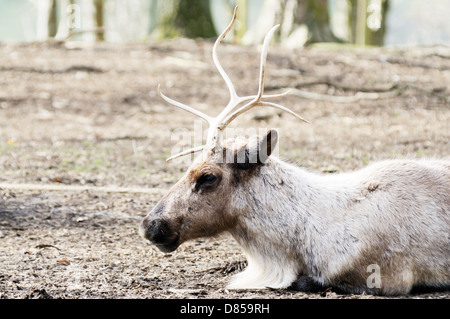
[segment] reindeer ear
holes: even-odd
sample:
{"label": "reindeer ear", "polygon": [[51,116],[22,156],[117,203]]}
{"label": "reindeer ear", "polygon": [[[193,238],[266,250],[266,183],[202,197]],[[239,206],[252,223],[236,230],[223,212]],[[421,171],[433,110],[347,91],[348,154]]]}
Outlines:
{"label": "reindeer ear", "polygon": [[238,150],[235,155],[235,162],[238,168],[243,170],[251,168],[257,165],[265,164],[275,147],[278,141],[278,134],[276,130],[270,130],[263,137],[259,136],[255,138],[250,140],[248,144],[245,145]]}
{"label": "reindeer ear", "polygon": [[265,136],[259,141],[257,150],[258,154],[257,159],[258,163],[264,164],[267,160],[275,148],[278,141],[278,134],[276,130],[269,130]]}

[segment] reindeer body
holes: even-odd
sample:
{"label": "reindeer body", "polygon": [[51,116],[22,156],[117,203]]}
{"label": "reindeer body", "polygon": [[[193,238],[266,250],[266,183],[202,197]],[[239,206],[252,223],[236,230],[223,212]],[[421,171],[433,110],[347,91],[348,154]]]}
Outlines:
{"label": "reindeer body", "polygon": [[[230,233],[243,249],[248,261],[247,269],[233,278],[228,288],[291,288],[307,291],[330,287],[345,293],[366,293],[392,295],[409,293],[412,288],[423,286],[435,288],[450,287],[450,162],[443,160],[395,160],[378,162],[355,172],[320,176],[269,155],[277,140],[276,131],[270,131],[264,138],[254,138],[245,144],[227,145],[223,152],[234,155],[225,161],[217,154],[203,154],[192,164],[187,173],[151,211],[141,224],[141,234],[163,251],[174,251],[181,243],[194,238],[217,235],[224,232]],[[378,285],[372,287],[369,281],[372,266],[379,270]],[[264,159],[250,162],[253,153]],[[238,163],[239,154],[245,154],[243,161]],[[268,156],[259,156],[268,147]]]}
{"label": "reindeer body", "polygon": [[[248,260],[248,268],[231,282],[230,287],[239,288],[288,287],[300,276],[310,276],[316,284],[323,286],[333,286],[344,292],[363,292],[386,294],[408,293],[414,285],[449,286],[450,279],[450,163],[443,161],[426,161],[398,160],[379,162],[359,171],[335,175],[316,175],[272,157],[262,168],[258,178],[250,179],[247,184],[236,190],[233,201],[242,217],[242,223],[230,232],[243,248]],[[380,272],[382,284],[372,289],[366,283],[371,273],[367,270],[369,265],[378,265]]]}
{"label": "reindeer body", "polygon": [[183,155],[202,151],[183,178],[178,181],[143,220],[140,227],[140,234],[165,252],[175,251],[183,242],[200,237],[214,236],[224,232],[230,233],[242,247],[248,260],[248,268],[233,278],[228,288],[292,288],[309,292],[331,286],[340,291],[349,293],[398,294],[407,293],[417,286],[440,288],[450,288],[450,160],[395,160],[376,163],[364,169],[351,173],[332,175],[317,175],[270,156],[278,140],[278,132],[271,130],[263,137],[254,137],[246,141],[222,141],[222,132],[234,118],[256,106],[269,106],[283,110],[304,121],[302,117],[281,105],[265,101],[285,94],[263,95],[267,48],[276,26],[269,31],[264,41],[261,57],[258,95],[240,97],[218,60],[216,49],[221,41],[231,29],[236,19],[236,8],[232,20],[213,46],[213,59],[230,92],[230,101],[218,116],[212,117],[163,95],[158,86],[158,92],[165,101],[204,119],[209,125],[206,144],[171,156],[169,160]]}

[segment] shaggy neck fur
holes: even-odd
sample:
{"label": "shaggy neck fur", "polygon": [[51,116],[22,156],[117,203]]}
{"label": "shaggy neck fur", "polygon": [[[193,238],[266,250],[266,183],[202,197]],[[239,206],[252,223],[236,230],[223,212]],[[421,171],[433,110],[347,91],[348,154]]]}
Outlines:
{"label": "shaggy neck fur", "polygon": [[[235,276],[229,286],[231,288],[262,288],[266,287],[279,288],[287,287],[301,274],[310,274],[320,278],[323,267],[333,267],[327,261],[331,259],[321,251],[324,244],[316,239],[322,238],[324,233],[333,231],[333,221],[340,218],[332,213],[341,210],[345,199],[349,196],[343,188],[331,187],[324,177],[310,173],[302,169],[283,162],[275,158],[271,158],[261,169],[260,173],[263,181],[250,181],[249,185],[245,185],[246,191],[239,192],[234,200],[233,205],[239,212],[242,219],[238,227],[232,231],[232,235],[242,247],[248,261],[248,268],[242,273]],[[337,200],[330,200],[333,196]]]}

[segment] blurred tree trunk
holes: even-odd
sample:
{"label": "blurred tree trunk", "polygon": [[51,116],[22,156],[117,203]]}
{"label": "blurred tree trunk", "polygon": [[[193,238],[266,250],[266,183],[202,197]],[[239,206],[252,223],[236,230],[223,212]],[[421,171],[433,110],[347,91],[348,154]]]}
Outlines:
{"label": "blurred tree trunk", "polygon": [[[389,7],[389,0],[382,0],[379,15],[379,28],[377,25],[375,29],[372,29],[369,27],[366,28],[366,44],[370,45],[381,46],[384,44],[384,39],[386,31],[386,18]],[[367,21],[369,25],[371,16],[368,16]],[[375,15],[378,13],[372,13]],[[370,10],[370,8],[367,9]]]}
{"label": "blurred tree trunk", "polygon": [[296,0],[294,4],[292,0],[280,0],[282,11],[285,13],[280,16],[281,20],[277,23],[281,23],[283,27],[283,34],[281,37],[281,41],[289,35],[294,34],[301,25],[306,25],[308,33],[307,39],[304,44],[306,45],[319,42],[343,42],[343,40],[335,36],[331,28],[328,4],[328,0]]}
{"label": "blurred tree trunk", "polygon": [[176,15],[178,7],[178,0],[150,0],[150,27],[151,37],[158,40],[163,39],[172,38],[178,36],[178,31],[176,27],[175,28]]}
{"label": "blurred tree trunk", "polygon": [[[334,35],[332,30],[330,26],[330,19],[328,11],[328,0],[306,0],[306,7],[305,22],[309,32],[309,38],[307,44],[318,42],[344,42]],[[300,6],[303,1],[304,4],[304,0],[298,0]]]}
{"label": "blurred tree trunk", "polygon": [[58,40],[66,39],[69,35],[70,31],[69,29],[69,25],[71,22],[68,15],[67,9],[69,6],[74,4],[74,0],[54,0],[56,9],[57,30],[55,35],[54,38]]}
{"label": "blurred tree trunk", "polygon": [[215,37],[216,33],[213,26],[209,4],[209,0],[200,0],[192,1],[180,0],[176,9],[175,22],[180,34],[187,37],[192,38],[202,37],[205,38]]}
{"label": "blurred tree trunk", "polygon": [[[94,0],[95,11],[95,15],[96,27],[99,28],[103,28],[104,24],[104,0]],[[104,33],[102,32],[97,32],[96,35],[97,41],[104,41]]]}
{"label": "blurred tree trunk", "polygon": [[353,2],[357,3],[351,7],[354,8],[357,14],[351,15],[355,17],[355,30],[354,34],[355,34],[354,38],[356,44],[363,46],[366,44],[366,37],[365,39],[366,34],[367,4],[367,0],[357,0]]}
{"label": "blurred tree trunk", "polygon": [[[351,33],[351,42],[361,45],[373,45],[380,46],[384,44],[384,39],[386,31],[386,18],[389,7],[389,0],[380,0],[381,6],[376,9],[375,1],[373,2],[369,0],[350,0],[350,10],[349,17]],[[379,26],[374,25],[379,22]],[[358,17],[358,9],[360,13]],[[373,23],[373,27],[369,26]],[[358,25],[358,21],[361,23]]]}
{"label": "blurred tree trunk", "polygon": [[57,0],[49,0],[50,2],[49,10],[48,29],[48,37],[53,39],[56,35],[58,27],[57,14]]}
{"label": "blurred tree trunk", "polygon": [[282,25],[277,32],[275,38],[279,41],[290,47],[299,47],[313,43],[320,42],[344,42],[333,33],[330,22],[329,9],[328,0],[266,0],[262,2],[261,14],[252,29],[248,29],[244,39],[246,44],[255,43],[260,43],[269,29],[276,24]]}

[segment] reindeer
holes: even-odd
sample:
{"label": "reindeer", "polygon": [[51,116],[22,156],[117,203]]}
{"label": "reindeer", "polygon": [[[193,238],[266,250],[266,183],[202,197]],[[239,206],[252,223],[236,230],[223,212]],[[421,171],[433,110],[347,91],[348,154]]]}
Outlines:
{"label": "reindeer", "polygon": [[263,95],[265,66],[268,44],[278,25],[271,29],[264,40],[261,56],[258,94],[254,96],[240,97],[217,57],[217,47],[232,27],[236,18],[236,8],[232,21],[215,42],[212,52],[214,62],[229,90],[231,101],[217,117],[212,117],[165,96],[158,87],[159,94],[167,102],[200,117],[209,123],[206,144],[172,156],[168,160],[195,152],[202,152],[193,162],[186,173],[169,191],[143,220],[140,226],[139,233],[163,252],[173,252],[184,242],[201,237],[213,236],[228,232],[241,246],[248,262],[247,269],[231,278],[228,289],[288,288],[303,291],[317,292],[329,287],[341,293],[363,293],[387,295],[407,294],[417,288],[446,289],[450,287],[450,160],[390,160],[378,162],[356,172],[322,175],[316,174],[278,159],[272,153],[278,141],[277,130],[269,130],[264,136],[255,136],[246,141],[239,139],[222,141],[223,131],[236,117],[256,106],[269,106],[283,110],[305,121],[302,117],[283,106],[267,101],[285,94]]}

